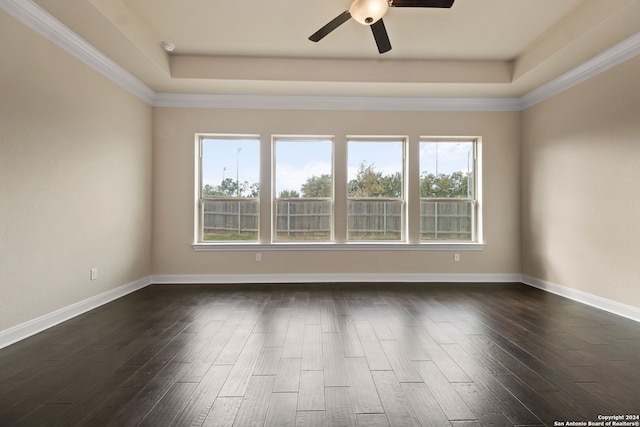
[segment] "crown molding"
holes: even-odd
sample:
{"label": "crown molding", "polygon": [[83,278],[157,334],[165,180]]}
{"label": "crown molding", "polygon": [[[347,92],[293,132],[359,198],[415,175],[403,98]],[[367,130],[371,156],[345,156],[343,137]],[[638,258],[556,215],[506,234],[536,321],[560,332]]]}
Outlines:
{"label": "crown molding", "polygon": [[524,95],[520,97],[521,109],[524,110],[533,106],[572,87],[597,75],[639,54],[640,54],[640,32],[615,45],[556,78],[544,84]]}
{"label": "crown molding", "polygon": [[201,94],[157,93],[153,105],[157,107],[210,108],[253,109],[287,109],[310,110],[348,110],[371,111],[520,111],[520,102],[518,98],[498,98],[428,97],[376,97],[358,96],[354,97],[332,96],[294,96],[272,95],[235,95]]}
{"label": "crown molding", "polygon": [[159,107],[254,109],[352,110],[371,111],[522,111],[635,56],[640,53],[640,32],[634,35],[599,54],[571,70],[520,97],[501,98],[493,97],[466,98],[462,97],[350,97],[316,96],[251,95],[162,93],[157,93],[83,39],[31,0],[0,0],[0,7],[15,18],[85,63],[103,75],[152,106]]}

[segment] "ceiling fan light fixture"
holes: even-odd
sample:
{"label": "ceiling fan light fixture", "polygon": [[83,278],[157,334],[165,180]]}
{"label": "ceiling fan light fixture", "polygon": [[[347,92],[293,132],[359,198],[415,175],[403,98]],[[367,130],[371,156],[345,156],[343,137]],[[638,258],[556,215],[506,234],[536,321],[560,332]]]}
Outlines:
{"label": "ceiling fan light fixture", "polygon": [[388,0],[355,0],[350,7],[349,12],[352,18],[364,25],[371,25],[380,20],[385,15],[389,8]]}

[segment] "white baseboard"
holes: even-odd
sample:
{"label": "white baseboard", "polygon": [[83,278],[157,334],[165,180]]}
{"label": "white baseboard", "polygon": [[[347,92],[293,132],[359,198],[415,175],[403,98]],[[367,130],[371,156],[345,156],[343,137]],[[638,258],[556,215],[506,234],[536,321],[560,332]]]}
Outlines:
{"label": "white baseboard", "polygon": [[423,274],[405,274],[399,273],[393,274],[357,273],[319,273],[317,274],[243,274],[231,275],[219,274],[197,275],[152,275],[152,283],[157,284],[234,284],[247,283],[266,284],[281,283],[285,284],[296,283],[367,283],[382,282],[386,283],[419,282],[461,282],[470,283],[474,282],[489,283],[520,282],[521,274],[444,274],[433,273]]}
{"label": "white baseboard", "polygon": [[639,322],[640,322],[640,308],[635,307],[624,304],[600,297],[564,286],[525,275],[521,275],[521,282],[528,285],[551,293],[556,294],[581,303]]}
{"label": "white baseboard", "polygon": [[151,276],[147,276],[119,287],[47,314],[5,330],[0,331],[0,349],[31,336],[65,321],[110,302],[147,286],[151,284]]}
{"label": "white baseboard", "polygon": [[240,274],[236,275],[218,274],[196,275],[159,275],[147,276],[114,289],[13,327],[0,332],[0,349],[10,345],[79,315],[152,284],[244,284],[248,283],[265,284],[284,283],[414,283],[418,282],[433,283],[508,283],[512,282],[521,283],[589,305],[635,321],[640,322],[640,308],[630,306],[526,275],[505,273],[501,274],[441,274],[437,273],[415,274],[374,274],[370,273],[354,274],[328,273],[324,274]]}

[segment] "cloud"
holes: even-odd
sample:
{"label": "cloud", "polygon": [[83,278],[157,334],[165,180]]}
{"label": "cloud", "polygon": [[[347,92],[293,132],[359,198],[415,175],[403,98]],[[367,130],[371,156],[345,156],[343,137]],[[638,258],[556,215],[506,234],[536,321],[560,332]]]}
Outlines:
{"label": "cloud", "polygon": [[301,186],[312,176],[319,176],[325,174],[332,174],[332,166],[330,162],[313,161],[302,165],[282,164],[277,165],[276,172],[276,195],[285,190],[291,190],[300,191]]}

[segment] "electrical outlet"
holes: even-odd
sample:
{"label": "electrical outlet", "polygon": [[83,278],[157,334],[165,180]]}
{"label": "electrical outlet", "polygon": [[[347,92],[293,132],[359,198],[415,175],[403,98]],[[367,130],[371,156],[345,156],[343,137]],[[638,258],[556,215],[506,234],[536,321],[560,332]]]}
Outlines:
{"label": "electrical outlet", "polygon": [[256,254],[255,258],[256,262],[261,262],[262,260],[262,254],[260,253],[256,253]]}
{"label": "electrical outlet", "polygon": [[455,255],[454,253],[454,262],[459,262],[460,260],[460,254],[456,253]]}
{"label": "electrical outlet", "polygon": [[90,271],[90,280],[97,280],[98,276],[98,269],[96,268],[92,268]]}

